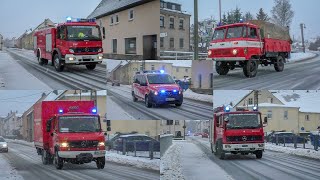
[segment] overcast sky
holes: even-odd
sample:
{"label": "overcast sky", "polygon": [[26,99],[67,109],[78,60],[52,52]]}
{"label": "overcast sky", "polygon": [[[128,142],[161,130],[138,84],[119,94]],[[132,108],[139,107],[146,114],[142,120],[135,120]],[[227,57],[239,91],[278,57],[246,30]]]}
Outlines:
{"label": "overcast sky", "polygon": [[[302,22],[306,24],[306,37],[309,38],[320,36],[320,22],[319,18],[315,15],[319,10],[320,4],[320,0],[290,0],[293,9],[295,14],[291,27],[292,33],[296,38],[301,38],[300,27],[299,23],[303,23]],[[271,10],[274,4],[272,0],[222,0],[222,12],[227,12],[234,9],[238,6],[241,10],[244,13],[248,11],[255,15],[262,7],[268,14],[271,18]],[[209,17],[214,16],[215,20],[219,18],[219,0],[198,0],[199,15],[199,19],[204,19]],[[193,15],[193,4],[194,0],[169,0],[167,1],[176,2],[182,4],[182,9],[188,12]],[[193,23],[193,16],[191,20]]]}
{"label": "overcast sky", "polygon": [[47,95],[50,91],[29,90],[0,90],[0,116],[7,116],[7,115],[11,110],[14,111],[18,111],[19,114],[22,114],[36,102],[41,96],[44,91]]}
{"label": "overcast sky", "polygon": [[0,33],[6,38],[18,37],[24,32],[28,29],[34,28],[42,22],[47,18],[51,19],[54,23],[64,22],[67,16],[78,18],[86,18],[97,6],[101,1],[101,0],[41,0],[0,0]]}

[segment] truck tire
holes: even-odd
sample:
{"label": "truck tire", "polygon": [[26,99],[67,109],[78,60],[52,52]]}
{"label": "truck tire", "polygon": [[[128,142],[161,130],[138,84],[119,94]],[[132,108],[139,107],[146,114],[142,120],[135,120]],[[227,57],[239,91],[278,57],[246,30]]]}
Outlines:
{"label": "truck tire", "polygon": [[59,157],[58,152],[57,150],[55,153],[54,162],[56,169],[57,169],[61,170],[63,167],[63,162],[62,158]]}
{"label": "truck tire", "polygon": [[40,57],[40,56],[39,54],[37,58],[39,65],[43,66],[45,63],[44,64],[44,59]]}
{"label": "truck tire", "polygon": [[137,102],[138,99],[136,98],[134,92],[132,90],[132,94],[133,102]]}
{"label": "truck tire", "polygon": [[105,165],[105,157],[99,157],[98,159],[97,157],[96,164],[98,169],[104,169]]}
{"label": "truck tire", "polygon": [[216,71],[219,75],[227,75],[229,71],[229,68],[226,62],[217,61],[215,65]]}
{"label": "truck tire", "polygon": [[176,103],[175,106],[180,107],[182,106],[182,103]]}
{"label": "truck tire", "polygon": [[44,149],[42,152],[42,163],[45,165],[49,164],[48,160],[47,153]]}
{"label": "truck tire", "polygon": [[212,153],[216,152],[213,150],[213,146],[212,143],[210,143],[211,151]]}
{"label": "truck tire", "polygon": [[62,72],[64,69],[64,67],[61,63],[61,61],[58,54],[57,53],[54,57],[54,66],[57,72]]}
{"label": "truck tire", "polygon": [[248,60],[244,62],[243,71],[244,75],[248,78],[251,78],[256,76],[257,75],[258,65],[257,61],[255,60]]}
{"label": "truck tire", "polygon": [[145,105],[147,108],[151,108],[152,106],[152,105],[149,101],[148,95],[146,95],[145,98]]}
{"label": "truck tire", "polygon": [[282,56],[278,56],[275,62],[274,63],[274,67],[277,72],[282,72],[284,69],[284,58]]}
{"label": "truck tire", "polygon": [[96,64],[88,64],[90,65],[86,65],[86,68],[89,70],[94,70],[96,68]]}
{"label": "truck tire", "polygon": [[263,151],[262,150],[258,150],[258,152],[257,150],[255,154],[257,159],[261,159],[263,154]]}

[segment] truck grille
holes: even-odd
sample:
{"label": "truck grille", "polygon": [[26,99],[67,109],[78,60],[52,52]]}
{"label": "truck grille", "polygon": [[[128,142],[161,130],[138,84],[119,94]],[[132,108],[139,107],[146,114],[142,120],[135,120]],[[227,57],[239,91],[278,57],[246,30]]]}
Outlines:
{"label": "truck grille", "polygon": [[75,53],[87,53],[88,52],[93,53],[97,53],[98,52],[100,48],[92,47],[88,48],[75,48],[73,49]]}
{"label": "truck grille", "polygon": [[98,145],[98,141],[71,141],[70,143],[69,141],[69,146],[72,148],[88,148],[97,147]]}
{"label": "truck grille", "polygon": [[230,142],[241,142],[256,141],[260,141],[262,140],[262,136],[227,136],[227,141]]}

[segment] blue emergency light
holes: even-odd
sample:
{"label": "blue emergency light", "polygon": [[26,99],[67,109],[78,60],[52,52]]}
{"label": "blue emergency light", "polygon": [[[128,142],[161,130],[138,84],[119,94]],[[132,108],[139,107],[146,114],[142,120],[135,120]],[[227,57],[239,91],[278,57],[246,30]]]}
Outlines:
{"label": "blue emergency light", "polygon": [[174,93],[178,92],[176,91],[178,90],[173,90]]}
{"label": "blue emergency light", "polygon": [[63,109],[59,109],[59,114],[62,114],[63,113]]}
{"label": "blue emergency light", "polygon": [[67,22],[71,22],[72,21],[72,17],[69,16],[66,18]]}
{"label": "blue emergency light", "polygon": [[93,108],[92,111],[92,113],[96,114],[97,113],[97,109],[95,108]]}
{"label": "blue emergency light", "polygon": [[255,105],[253,108],[253,111],[257,111],[258,109]]}
{"label": "blue emergency light", "polygon": [[165,71],[164,70],[160,70],[160,72],[162,75]]}
{"label": "blue emergency light", "polygon": [[167,92],[164,90],[159,91],[162,93],[163,93]]}
{"label": "blue emergency light", "polygon": [[243,19],[240,19],[240,23],[243,23],[244,22]]}
{"label": "blue emergency light", "polygon": [[230,107],[228,106],[225,107],[225,112],[230,112]]}

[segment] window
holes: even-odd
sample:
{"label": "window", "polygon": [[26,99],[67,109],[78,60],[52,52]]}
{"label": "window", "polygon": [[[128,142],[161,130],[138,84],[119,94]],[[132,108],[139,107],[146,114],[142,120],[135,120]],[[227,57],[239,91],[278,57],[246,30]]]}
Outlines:
{"label": "window", "polygon": [[179,29],[182,30],[184,29],[184,19],[180,19],[179,22]]}
{"label": "window", "polygon": [[174,4],[172,4],[172,10],[176,10],[176,5]]}
{"label": "window", "polygon": [[151,65],[151,70],[155,70],[155,65]]}
{"label": "window", "polygon": [[164,47],[164,37],[160,37],[160,47]]}
{"label": "window", "polygon": [[167,120],[167,125],[173,125],[173,120]]}
{"label": "window", "polygon": [[115,53],[116,55],[117,51],[117,39],[113,39],[112,42],[113,53]]}
{"label": "window", "polygon": [[305,120],[307,121],[311,120],[309,118],[309,115],[305,115]]}
{"label": "window", "polygon": [[177,66],[176,71],[177,72],[179,72],[179,68]]}
{"label": "window", "polygon": [[118,24],[119,22],[119,16],[117,15],[115,15],[115,24]]}
{"label": "window", "polygon": [[174,29],[174,18],[172,17],[170,17],[170,27],[169,25],[170,29]]}
{"label": "window", "polygon": [[249,105],[253,105],[253,98],[249,98]]}
{"label": "window", "polygon": [[160,16],[160,27],[164,27],[164,17],[162,16]]}
{"label": "window", "polygon": [[143,69],[143,65],[140,65],[140,71],[144,70]]}
{"label": "window", "polygon": [[284,112],[284,119],[287,120],[288,118],[288,111],[286,109]]}
{"label": "window", "polygon": [[114,23],[114,16],[110,16],[110,25],[113,25]]}
{"label": "window", "polygon": [[125,38],[125,53],[128,54],[136,54],[136,38]]}
{"label": "window", "polygon": [[270,110],[268,110],[267,114],[267,118],[270,119],[272,119],[272,111]]}
{"label": "window", "polygon": [[129,11],[128,15],[129,21],[134,19],[134,10],[132,9],[130,10]]}
{"label": "window", "polygon": [[268,103],[273,103],[273,98],[269,97],[268,98]]}
{"label": "window", "polygon": [[174,48],[174,38],[170,38],[170,43],[169,47],[172,48]]}
{"label": "window", "polygon": [[182,38],[180,38],[179,44],[181,49],[184,48],[184,39]]}
{"label": "window", "polygon": [[175,120],[175,125],[179,125],[180,124],[179,120]]}
{"label": "window", "polygon": [[259,38],[257,36],[257,32],[256,28],[250,28],[250,30],[249,35],[248,33],[249,38]]}

